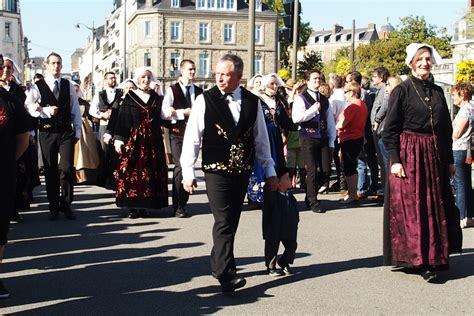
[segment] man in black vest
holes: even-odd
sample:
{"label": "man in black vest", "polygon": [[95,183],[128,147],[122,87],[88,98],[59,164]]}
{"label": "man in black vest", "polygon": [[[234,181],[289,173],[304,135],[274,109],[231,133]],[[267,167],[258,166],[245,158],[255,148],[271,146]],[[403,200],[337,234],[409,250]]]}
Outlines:
{"label": "man in black vest", "polygon": [[179,159],[181,155],[183,143],[183,139],[186,126],[191,110],[193,104],[196,97],[203,93],[203,90],[193,83],[195,76],[195,64],[192,60],[186,59],[180,63],[180,77],[178,82],[168,88],[164,98],[162,107],[166,122],[166,126],[169,130],[169,138],[171,147],[171,151],[174,165],[173,173],[172,194],[172,200],[175,216],[179,218],[187,217],[187,213],[185,207],[189,198],[189,193],[182,187],[182,171]]}
{"label": "man in black vest", "polygon": [[194,173],[194,166],[202,143],[202,168],[204,172],[208,199],[215,221],[213,227],[213,248],[211,254],[212,275],[220,281],[223,293],[229,293],[245,285],[245,279],[237,277],[233,246],[249,178],[256,158],[264,169],[270,189],[276,190],[278,182],[274,168],[274,163],[271,157],[268,136],[261,106],[257,97],[239,85],[243,72],[243,60],[235,55],[227,54],[220,59],[216,67],[216,86],[205,92],[196,99],[185,131],[182,154],[180,160],[183,172],[183,185],[185,190],[192,194],[197,184]]}
{"label": "man in black vest", "polygon": [[[324,213],[325,211],[321,206],[317,196],[319,188],[318,179],[318,165],[330,166],[330,161],[336,134],[334,118],[330,109],[328,99],[318,91],[320,85],[324,80],[322,73],[318,70],[312,70],[305,73],[305,78],[307,89],[302,94],[295,97],[292,112],[292,118],[294,123],[299,123],[301,127],[301,149],[304,159],[307,171],[306,182],[306,202],[314,213]],[[327,173],[331,170],[321,170]],[[322,159],[328,159],[329,161],[322,161]]]}
{"label": "man in black vest", "polygon": [[[74,170],[73,166],[74,152],[74,144],[79,140],[81,131],[81,115],[77,96],[73,84],[68,80],[61,78],[62,59],[59,54],[51,52],[46,60],[45,67],[47,72],[44,79],[38,80],[35,88],[30,90],[31,95],[27,104],[31,115],[39,118],[39,141],[43,157],[47,195],[49,203],[50,214],[49,219],[53,221],[58,218],[59,212],[63,212],[68,219],[75,219],[75,215],[70,208],[73,198]],[[58,154],[60,157],[58,165]]]}
{"label": "man in black vest", "polygon": [[116,89],[117,84],[116,80],[116,76],[114,72],[106,72],[104,76],[104,89],[95,95],[90,105],[89,111],[90,115],[99,121],[99,132],[98,139],[100,142],[103,152],[105,152],[107,148],[107,144],[104,141],[104,136],[111,114],[112,110],[112,105],[122,96],[122,92],[118,89]]}

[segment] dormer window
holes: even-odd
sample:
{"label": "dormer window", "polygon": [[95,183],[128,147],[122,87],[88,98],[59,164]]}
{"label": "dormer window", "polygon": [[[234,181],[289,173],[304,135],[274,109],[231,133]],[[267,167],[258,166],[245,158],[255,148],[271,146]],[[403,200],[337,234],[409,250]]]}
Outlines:
{"label": "dormer window", "polygon": [[[196,0],[196,9],[203,10],[235,10],[236,8],[236,4],[235,0]],[[260,5],[261,7],[261,2]]]}
{"label": "dormer window", "polygon": [[465,20],[463,20],[458,23],[459,28],[459,32],[458,34],[459,40],[466,40],[466,28],[467,24]]}
{"label": "dormer window", "polygon": [[255,7],[256,11],[261,12],[262,10],[262,1],[260,0],[256,0],[255,3]]}

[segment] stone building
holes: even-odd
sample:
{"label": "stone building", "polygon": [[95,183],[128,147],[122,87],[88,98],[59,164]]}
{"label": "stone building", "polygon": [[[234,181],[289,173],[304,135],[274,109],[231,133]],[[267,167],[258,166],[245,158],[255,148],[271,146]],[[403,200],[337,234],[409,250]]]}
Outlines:
{"label": "stone building", "polygon": [[[12,58],[19,65],[24,65],[26,62],[25,58],[24,39],[21,16],[20,11],[19,0],[4,0],[0,2],[0,51],[4,56]],[[18,79],[22,80],[22,75]]]}

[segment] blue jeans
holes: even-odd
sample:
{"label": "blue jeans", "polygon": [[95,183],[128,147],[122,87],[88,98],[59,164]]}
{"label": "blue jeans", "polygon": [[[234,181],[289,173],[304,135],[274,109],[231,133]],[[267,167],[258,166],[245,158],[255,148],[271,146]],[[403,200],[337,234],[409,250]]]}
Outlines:
{"label": "blue jeans", "polygon": [[358,161],[357,171],[358,175],[357,190],[359,192],[364,192],[368,190],[370,182],[370,178],[368,174],[368,170],[367,165],[365,158],[359,158]]}
{"label": "blue jeans", "polygon": [[460,212],[460,218],[473,217],[473,195],[472,184],[471,171],[472,173],[471,165],[465,163],[467,152],[466,150],[453,150],[455,169],[456,169],[454,177],[454,186],[456,194],[455,202]]}
{"label": "blue jeans", "polygon": [[378,141],[378,142],[380,148],[380,152],[381,152],[384,165],[386,173],[388,173],[388,164],[389,158],[388,153],[383,142],[382,138],[381,137]]}

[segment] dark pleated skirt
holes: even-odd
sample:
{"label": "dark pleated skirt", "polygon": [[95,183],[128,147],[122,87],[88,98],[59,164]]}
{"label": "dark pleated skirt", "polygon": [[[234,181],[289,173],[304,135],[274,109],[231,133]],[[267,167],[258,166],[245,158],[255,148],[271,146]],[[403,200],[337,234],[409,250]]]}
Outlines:
{"label": "dark pleated skirt", "polygon": [[384,209],[384,264],[393,266],[424,267],[428,266],[438,269],[444,269],[448,267],[450,253],[460,252],[462,247],[462,234],[459,224],[459,212],[454,202],[454,197],[450,186],[448,164],[436,149],[443,150],[438,138],[428,134],[421,134],[410,131],[403,131],[400,137],[400,156],[407,178],[397,178],[390,173],[386,187],[386,195]]}

